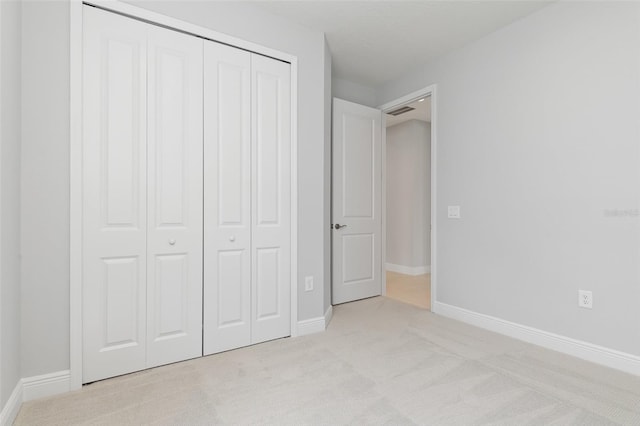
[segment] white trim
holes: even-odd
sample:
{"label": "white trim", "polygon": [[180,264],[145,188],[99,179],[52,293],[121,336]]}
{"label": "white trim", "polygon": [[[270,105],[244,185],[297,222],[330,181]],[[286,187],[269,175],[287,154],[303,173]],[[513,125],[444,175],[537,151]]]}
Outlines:
{"label": "white trim", "polygon": [[[2,95],[3,91],[2,80],[2,56],[1,45],[0,47],[0,194],[1,196],[2,180],[1,178],[2,174],[2,151],[3,141],[1,129],[3,129],[3,118],[1,100],[5,98]],[[3,378],[2,367],[4,364],[2,361],[4,352],[2,349],[2,315],[0,315],[0,383],[3,383]],[[0,412],[0,426],[5,426],[4,418],[5,408],[4,406]],[[2,235],[1,228],[2,220],[2,198],[0,195],[0,235]],[[0,282],[0,309],[2,305],[2,295],[3,291],[1,289],[2,284]],[[2,7],[0,4],[0,23],[2,20]],[[0,260],[2,257],[2,246],[0,243]],[[0,261],[0,277],[2,270],[2,265]],[[2,397],[2,393],[0,390],[0,398]],[[0,42],[1,40],[1,33],[0,35]],[[2,404],[1,399],[0,404]]]}
{"label": "white trim", "polygon": [[11,395],[0,413],[0,426],[7,426],[13,423],[23,403],[28,401],[51,396],[67,392],[70,390],[70,372],[67,370],[43,375],[19,379]]}
{"label": "white trim", "polygon": [[333,316],[333,308],[330,304],[326,311],[324,317],[324,323],[325,321],[324,327],[326,331],[326,329],[331,321]]}
{"label": "white trim", "polygon": [[440,302],[436,302],[433,306],[434,313],[527,342],[592,362],[632,374],[640,376],[640,357],[638,356],[556,334],[465,309]]}
{"label": "white trim", "polygon": [[297,322],[298,336],[303,336],[317,333],[325,331],[325,319],[324,315],[319,317],[303,320]]}
{"label": "white trim", "polygon": [[300,321],[297,323],[298,335],[301,336],[318,333],[325,331],[328,325],[332,318],[333,312],[332,306],[330,305],[324,315],[319,317],[309,319]]}
{"label": "white trim", "polygon": [[431,269],[429,265],[414,267],[388,263],[385,264],[387,271],[396,272],[402,274],[415,276],[430,273]]}
{"label": "white trim", "polygon": [[[431,96],[431,156],[431,189],[431,260],[430,271],[431,275],[430,279],[431,291],[431,309],[432,313],[437,300],[437,277],[436,273],[437,257],[437,155],[437,85],[433,84],[386,103],[378,107],[383,113],[393,108],[409,103],[426,96]],[[386,155],[386,127],[382,139],[382,158],[383,166],[382,199],[383,203],[381,215],[382,221],[382,256],[386,259]],[[383,280],[382,295],[386,295],[386,278],[383,272]],[[385,126],[385,114],[383,114],[382,126]],[[385,266],[385,261],[381,263]]]}
{"label": "white trim", "polygon": [[[82,16],[83,0],[70,0],[70,169],[70,361],[70,379],[69,390],[79,389],[82,385],[82,183]],[[295,337],[301,334],[298,329],[298,180],[298,165],[298,60],[296,56],[163,15],[115,0],[87,0],[86,3],[111,11],[223,43],[288,62],[291,66],[291,267],[290,271],[291,283],[291,325],[290,336]]]}
{"label": "white trim", "polygon": [[404,104],[411,103],[423,97],[431,95],[435,90],[436,85],[430,85],[423,88],[410,93],[394,100],[388,102],[378,107],[380,109],[384,112],[388,111]]}
{"label": "white trim", "polygon": [[56,372],[22,379],[22,398],[24,402],[56,395],[70,391],[70,381],[71,379],[69,370],[64,370],[62,371]]}
{"label": "white trim", "polygon": [[12,425],[18,414],[22,404],[23,400],[23,393],[22,382],[23,381],[19,380],[9,398],[0,412],[0,426],[7,426]]}
{"label": "white trim", "polygon": [[438,187],[437,182],[437,126],[438,121],[437,116],[437,87],[435,84],[430,88],[431,94],[431,153],[430,157],[431,161],[431,224],[431,228],[430,237],[431,235],[430,250],[431,254],[430,277],[431,309],[437,301],[437,275],[436,273],[437,257],[437,191]]}
{"label": "white trim", "polygon": [[387,159],[386,124],[386,115],[380,107],[381,111],[381,163],[381,213],[381,259],[380,263],[381,271],[381,296],[387,296],[386,264],[387,239],[386,234],[387,198]]}
{"label": "white trim", "polygon": [[207,28],[165,15],[140,7],[131,5],[118,0],[84,0],[83,3],[95,6],[105,10],[118,13],[129,17],[146,21],[152,24],[160,25],[172,29],[196,36],[201,37],[226,44],[256,53],[289,62],[295,59],[295,56],[263,45],[251,42]]}
{"label": "white trim", "polygon": [[290,157],[291,169],[290,173],[291,179],[291,192],[290,196],[291,204],[290,224],[291,228],[290,271],[291,290],[290,301],[291,306],[290,311],[291,326],[290,333],[291,337],[297,337],[299,334],[297,326],[298,324],[298,62],[297,57],[293,56],[290,58],[291,70],[291,155]]}

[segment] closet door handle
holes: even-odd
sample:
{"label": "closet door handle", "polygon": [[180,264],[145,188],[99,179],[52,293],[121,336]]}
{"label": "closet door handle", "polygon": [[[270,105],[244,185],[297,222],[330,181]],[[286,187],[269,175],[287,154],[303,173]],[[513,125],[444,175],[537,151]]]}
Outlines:
{"label": "closet door handle", "polygon": [[335,227],[336,230],[338,230],[342,228],[347,227],[346,223],[345,225],[336,224]]}
{"label": "closet door handle", "polygon": [[173,245],[171,246],[175,245],[176,241],[175,239],[171,239],[168,241],[169,245]]}
{"label": "closet door handle", "polygon": [[236,236],[230,236],[229,239],[229,241],[234,242],[236,238],[234,237]]}

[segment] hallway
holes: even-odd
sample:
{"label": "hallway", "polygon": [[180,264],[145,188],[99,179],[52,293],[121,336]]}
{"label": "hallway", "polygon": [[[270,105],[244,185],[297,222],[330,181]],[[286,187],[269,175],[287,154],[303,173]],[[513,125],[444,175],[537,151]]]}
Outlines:
{"label": "hallway", "polygon": [[387,297],[425,309],[430,310],[431,306],[431,295],[430,274],[426,274],[414,276],[388,271],[386,272],[387,282]]}

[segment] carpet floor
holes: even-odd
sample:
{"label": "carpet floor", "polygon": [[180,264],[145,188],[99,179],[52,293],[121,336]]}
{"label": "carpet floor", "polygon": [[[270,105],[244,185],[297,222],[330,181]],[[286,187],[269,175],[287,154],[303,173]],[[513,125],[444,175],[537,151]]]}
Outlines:
{"label": "carpet floor", "polygon": [[334,306],[334,317],[326,332],[292,339],[284,339],[148,370],[95,383],[75,392],[23,404],[15,425],[116,425],[139,424],[175,425],[238,424],[309,425],[373,424],[404,425],[416,424],[443,425],[569,425],[640,424],[640,378],[586,362],[435,315],[425,310],[382,297]]}

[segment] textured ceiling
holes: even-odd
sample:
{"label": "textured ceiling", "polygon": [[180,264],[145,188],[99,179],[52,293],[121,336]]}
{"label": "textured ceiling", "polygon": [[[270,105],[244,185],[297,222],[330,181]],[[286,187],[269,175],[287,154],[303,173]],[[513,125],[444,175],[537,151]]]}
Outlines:
{"label": "textured ceiling", "polygon": [[304,1],[251,1],[247,3],[276,15],[281,16],[308,28],[325,33],[332,55],[334,76],[369,86],[376,87],[405,73],[435,58],[480,38],[547,5],[551,1],[403,1],[327,1],[308,0]]}

